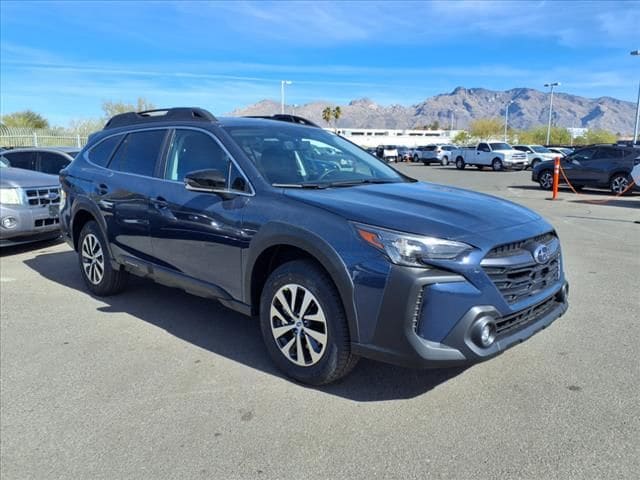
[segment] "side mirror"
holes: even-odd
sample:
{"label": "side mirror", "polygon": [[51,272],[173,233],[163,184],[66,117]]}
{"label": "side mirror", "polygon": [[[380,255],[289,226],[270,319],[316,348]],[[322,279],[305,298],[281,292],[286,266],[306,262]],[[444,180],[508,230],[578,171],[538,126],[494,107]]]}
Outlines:
{"label": "side mirror", "polygon": [[227,189],[226,188],[226,178],[219,170],[211,169],[207,169],[203,170],[199,170],[187,173],[185,176],[185,181],[186,189],[194,191],[209,192],[213,192]]}

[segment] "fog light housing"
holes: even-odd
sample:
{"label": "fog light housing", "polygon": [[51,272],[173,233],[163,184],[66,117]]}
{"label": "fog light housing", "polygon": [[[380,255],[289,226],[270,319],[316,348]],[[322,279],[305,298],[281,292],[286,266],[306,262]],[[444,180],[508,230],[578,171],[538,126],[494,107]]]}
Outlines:
{"label": "fog light housing", "polygon": [[18,225],[18,221],[15,217],[9,216],[3,218],[1,223],[4,228],[9,229],[13,229]]}
{"label": "fog light housing", "polygon": [[483,348],[488,348],[495,342],[496,336],[496,326],[493,317],[483,316],[474,323],[472,329],[471,336],[474,342],[479,346]]}

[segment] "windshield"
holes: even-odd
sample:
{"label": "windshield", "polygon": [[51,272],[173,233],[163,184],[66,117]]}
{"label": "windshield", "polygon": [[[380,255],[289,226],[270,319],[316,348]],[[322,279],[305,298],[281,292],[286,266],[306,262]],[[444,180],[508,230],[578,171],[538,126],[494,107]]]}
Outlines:
{"label": "windshield", "polygon": [[512,150],[512,148],[509,144],[500,142],[496,143],[490,143],[491,149],[494,150]]}
{"label": "windshield", "polygon": [[541,153],[552,153],[548,148],[538,145],[537,145],[530,146],[534,152]]}
{"label": "windshield", "polygon": [[317,128],[277,124],[279,125],[235,126],[225,127],[225,129],[268,181],[275,186],[320,188],[332,186],[347,186],[353,184],[402,182],[407,180],[389,166],[353,144],[334,134]]}

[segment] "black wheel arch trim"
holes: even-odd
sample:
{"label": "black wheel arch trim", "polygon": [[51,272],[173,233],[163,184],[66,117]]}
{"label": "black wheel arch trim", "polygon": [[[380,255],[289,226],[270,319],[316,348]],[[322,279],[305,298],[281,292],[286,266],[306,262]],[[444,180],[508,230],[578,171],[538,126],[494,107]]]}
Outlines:
{"label": "black wheel arch trim", "polygon": [[338,254],[329,243],[311,231],[285,223],[271,222],[262,227],[252,240],[244,266],[243,291],[243,303],[252,305],[252,281],[253,273],[257,260],[267,249],[277,246],[289,246],[303,250],[318,261],[327,272],[333,281],[341,298],[347,319],[352,341],[357,341],[359,337],[358,325],[353,293],[354,289],[353,283],[346,266]]}
{"label": "black wheel arch trim", "polygon": [[[91,215],[95,220],[99,227],[103,237],[107,241],[105,246],[108,251],[111,262],[114,263],[114,259],[108,237],[106,233],[107,229],[106,223],[102,214],[94,202],[89,199],[82,197],[76,197],[72,205],[71,210],[69,229],[70,236],[72,240],[74,248],[77,252],[78,246],[75,241],[76,236],[76,232],[73,231],[76,216],[80,211],[85,211]],[[77,232],[78,236],[81,232]]]}

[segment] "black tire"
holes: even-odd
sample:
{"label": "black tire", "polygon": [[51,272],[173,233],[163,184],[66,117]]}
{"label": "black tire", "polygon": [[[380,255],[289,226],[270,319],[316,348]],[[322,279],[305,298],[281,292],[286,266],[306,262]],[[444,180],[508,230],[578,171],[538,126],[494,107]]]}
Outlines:
{"label": "black tire", "polygon": [[[308,384],[321,385],[333,382],[346,375],[353,369],[359,358],[351,352],[349,331],[346,317],[339,294],[330,277],[318,266],[313,262],[305,260],[298,260],[284,263],[270,274],[261,293],[260,306],[260,324],[264,342],[271,358],[281,371],[295,380]],[[301,325],[305,317],[304,312],[298,317],[286,319],[284,326],[300,325],[301,334],[290,330],[276,339],[276,334],[271,330],[282,326],[277,316],[271,317],[271,304],[282,305],[275,296],[289,285],[301,286],[315,298],[308,308],[312,308],[315,302],[327,321],[324,326],[326,339],[325,345],[309,342],[310,335],[306,333],[307,324]],[[296,364],[298,341],[307,349],[302,353],[303,363],[309,360],[310,364],[306,366]],[[315,362],[308,352],[314,346],[321,350],[321,356]],[[288,348],[288,358],[281,348],[285,348],[291,341],[295,342]],[[296,335],[303,340],[295,341]],[[295,346],[297,352],[290,352]],[[291,332],[294,341],[288,336]],[[271,323],[279,322],[277,327]]]}
{"label": "black tire", "polygon": [[413,162],[416,163],[418,163],[419,162],[419,158],[416,154],[413,158]]}
{"label": "black tire", "polygon": [[430,162],[429,162],[425,160],[424,162],[423,160],[423,165],[425,166],[429,166],[430,164]]}
{"label": "black tire", "polygon": [[[82,277],[88,289],[94,294],[98,296],[107,296],[114,295],[121,292],[126,286],[128,279],[128,272],[114,269],[111,264],[111,258],[103,235],[98,225],[95,221],[89,221],[83,227],[80,233],[78,241],[78,259]],[[98,245],[94,248],[90,248],[90,245]],[[100,267],[103,273],[100,275]],[[91,254],[94,253],[90,260]]]}
{"label": "black tire", "polygon": [[466,165],[463,158],[462,157],[458,157],[456,160],[455,165],[457,169],[462,170],[464,169]]}
{"label": "black tire", "polygon": [[609,185],[611,190],[613,194],[618,195],[630,195],[633,189],[628,187],[633,181],[629,174],[623,173],[616,173],[611,177]]}
{"label": "black tire", "polygon": [[475,166],[479,169],[478,170],[482,171],[484,168],[484,166],[482,165],[477,165]]}
{"label": "black tire", "polygon": [[553,171],[549,169],[545,169],[538,173],[538,180],[540,187],[544,190],[551,190],[553,187]]}
{"label": "black tire", "polygon": [[503,164],[502,160],[496,157],[492,161],[492,169],[495,171],[502,171],[504,167],[503,168]]}
{"label": "black tire", "polygon": [[449,160],[447,156],[444,156],[441,161],[441,165],[443,166],[447,166],[449,164]]}

